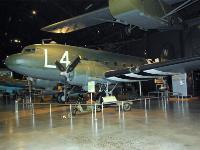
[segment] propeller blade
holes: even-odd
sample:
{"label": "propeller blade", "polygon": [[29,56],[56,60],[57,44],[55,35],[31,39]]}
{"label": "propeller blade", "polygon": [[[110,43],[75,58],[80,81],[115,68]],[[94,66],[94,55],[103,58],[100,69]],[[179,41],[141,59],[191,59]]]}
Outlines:
{"label": "propeller blade", "polygon": [[59,62],[56,60],[55,64],[58,69],[62,72],[64,72],[66,70],[64,66]]}
{"label": "propeller blade", "polygon": [[75,68],[78,64],[78,62],[79,64],[81,59],[80,56],[77,57],[77,58],[72,61],[72,62],[68,67],[66,71],[68,73],[74,70]]}

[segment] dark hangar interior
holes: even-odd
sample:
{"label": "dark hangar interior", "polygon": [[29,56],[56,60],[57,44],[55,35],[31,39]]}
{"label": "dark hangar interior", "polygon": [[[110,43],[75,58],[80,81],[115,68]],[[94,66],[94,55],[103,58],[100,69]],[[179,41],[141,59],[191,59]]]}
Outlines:
{"label": "dark hangar interior", "polygon": [[90,149],[94,150],[119,149],[172,149],[176,150],[183,149],[200,149],[199,139],[200,133],[200,21],[200,0],[0,0],[0,98],[0,149],[58,149],[81,150]]}

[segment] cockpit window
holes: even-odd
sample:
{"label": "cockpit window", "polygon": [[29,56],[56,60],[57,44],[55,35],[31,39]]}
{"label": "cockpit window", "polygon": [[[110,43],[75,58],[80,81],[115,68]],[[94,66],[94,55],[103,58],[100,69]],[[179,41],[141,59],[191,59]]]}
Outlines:
{"label": "cockpit window", "polygon": [[35,52],[35,48],[27,48],[23,49],[22,53],[34,53]]}

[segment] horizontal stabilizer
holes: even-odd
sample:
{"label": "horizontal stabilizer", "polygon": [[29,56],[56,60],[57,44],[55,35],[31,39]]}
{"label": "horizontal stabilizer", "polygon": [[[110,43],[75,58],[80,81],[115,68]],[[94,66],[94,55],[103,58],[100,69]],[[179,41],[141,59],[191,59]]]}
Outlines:
{"label": "horizontal stabilizer", "polygon": [[108,7],[87,13],[76,17],[59,22],[45,27],[40,30],[50,32],[57,33],[67,33],[75,31],[92,26],[107,22],[111,21],[112,22],[114,20],[112,16]]}

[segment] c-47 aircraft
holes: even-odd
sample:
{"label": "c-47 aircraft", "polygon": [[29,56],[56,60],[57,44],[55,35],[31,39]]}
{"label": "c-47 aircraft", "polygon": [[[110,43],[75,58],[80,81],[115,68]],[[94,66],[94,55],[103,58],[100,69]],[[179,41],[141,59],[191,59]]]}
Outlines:
{"label": "c-47 aircraft", "polygon": [[193,69],[200,69],[200,57],[184,58],[168,61],[161,63],[148,64],[146,60],[138,57],[119,54],[97,50],[85,48],[66,45],[54,44],[35,44],[27,46],[23,49],[21,53],[11,55],[6,59],[5,63],[8,68],[16,72],[33,78],[40,79],[56,81],[73,85],[81,86],[85,90],[87,87],[88,81],[95,81],[95,83],[102,85],[107,85],[120,82],[132,82],[145,81],[151,79],[159,78],[165,76],[171,76],[176,75],[180,73],[184,73]]}

